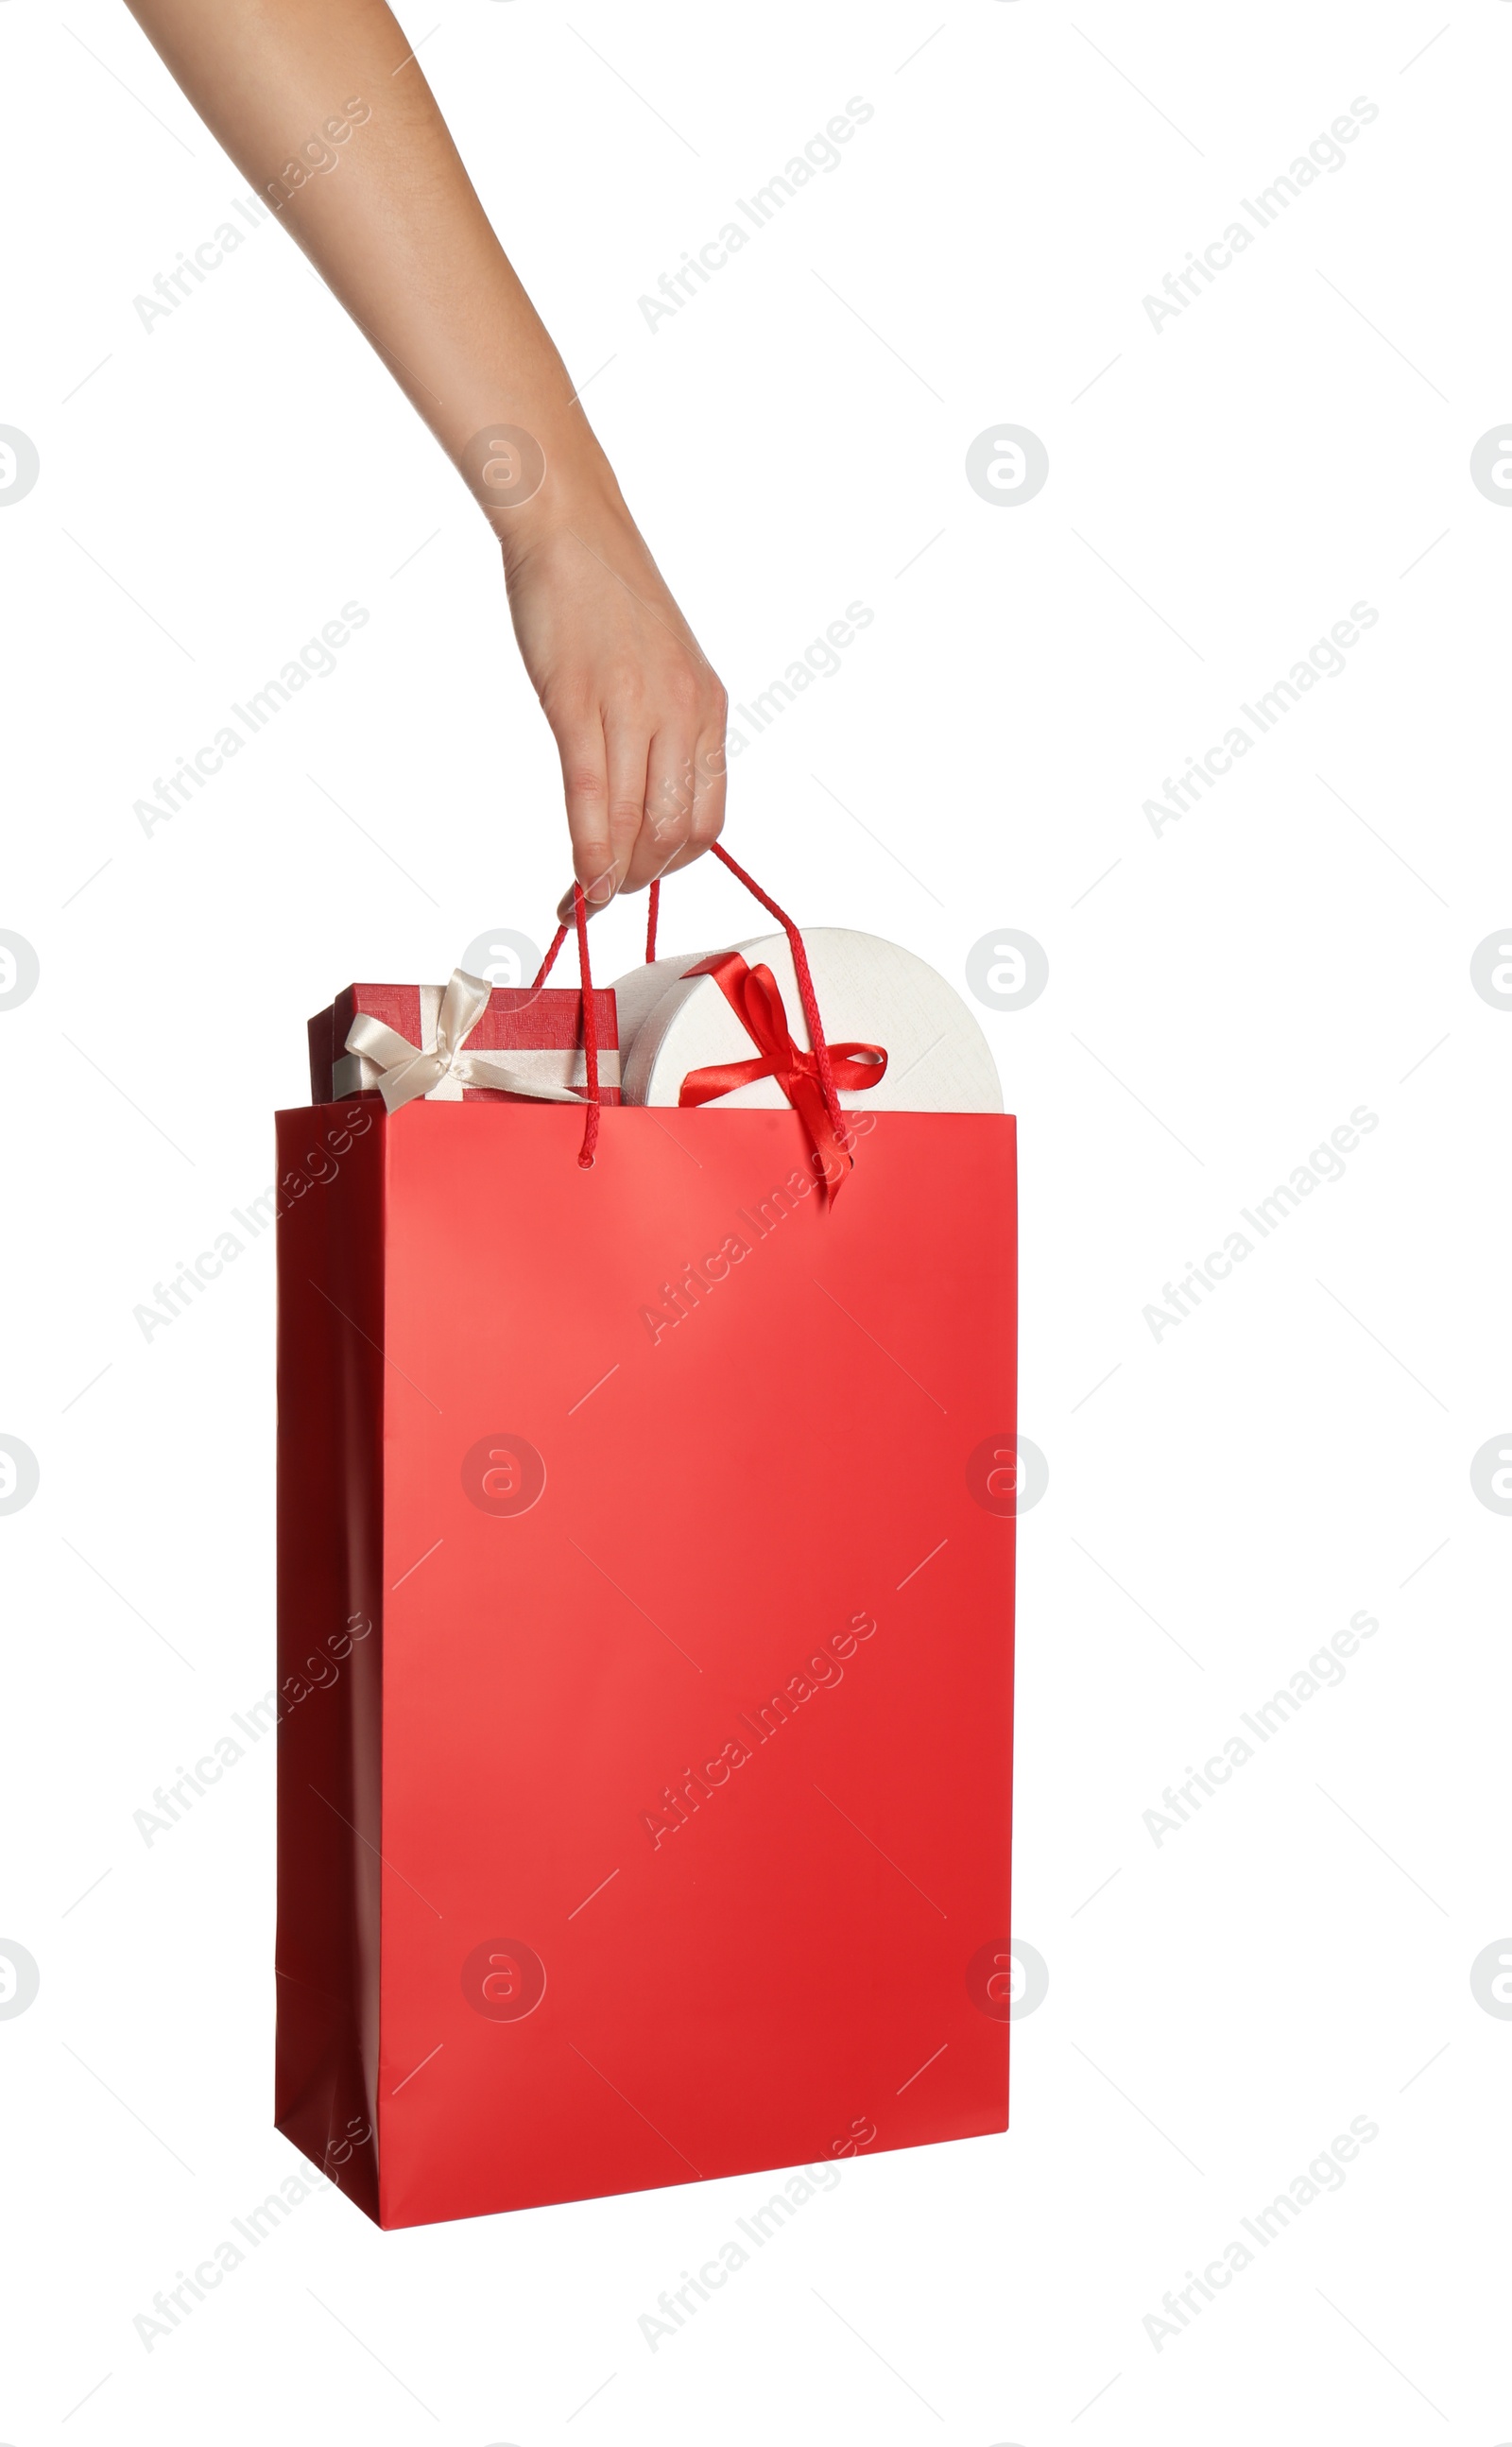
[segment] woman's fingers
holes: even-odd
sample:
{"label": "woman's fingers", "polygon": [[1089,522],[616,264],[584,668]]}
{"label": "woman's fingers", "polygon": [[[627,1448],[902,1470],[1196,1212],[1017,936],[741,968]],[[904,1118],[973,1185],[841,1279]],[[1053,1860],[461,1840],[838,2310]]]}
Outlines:
{"label": "woman's fingers", "polygon": [[[699,732],[687,715],[676,714],[646,744],[638,727],[610,719],[604,731],[605,760],[601,824],[590,818],[572,824],[576,872],[592,910],[604,905],[617,891],[638,891],[701,855],[720,834],[725,813],[724,714],[722,710]],[[565,923],[572,916],[573,897],[570,888],[558,906],[558,920]],[[569,818],[572,823],[573,793],[569,787]]]}
{"label": "woman's fingers", "polygon": [[[565,739],[560,743],[576,880],[582,887],[590,913],[608,904],[623,885],[643,826],[648,768],[648,739],[644,723],[595,714],[591,724],[573,730],[571,751]],[[558,922],[569,922],[573,914],[573,892],[570,886],[558,904]]]}
{"label": "woman's fingers", "polygon": [[[592,714],[561,722],[557,730],[576,879],[591,901],[602,901],[613,896],[614,854],[611,827],[607,749],[602,722],[595,708]],[[572,894],[570,889],[558,915],[562,918],[571,913]]]}
{"label": "woman's fingers", "polygon": [[652,739],[648,759],[647,785],[643,816],[625,880],[625,888],[637,891],[658,878],[677,863],[689,837],[694,795],[694,733],[691,722],[674,714]]}
{"label": "woman's fingers", "polygon": [[642,827],[647,795],[652,725],[633,705],[626,709],[612,702],[605,705],[603,721],[608,752],[609,820],[614,866],[608,887],[597,897],[605,901],[624,885]]}
{"label": "woman's fingers", "polygon": [[726,742],[726,711],[722,696],[717,712],[697,741],[691,763],[692,794],[686,837],[664,871],[672,872],[705,853],[719,837],[725,821],[727,770]]}

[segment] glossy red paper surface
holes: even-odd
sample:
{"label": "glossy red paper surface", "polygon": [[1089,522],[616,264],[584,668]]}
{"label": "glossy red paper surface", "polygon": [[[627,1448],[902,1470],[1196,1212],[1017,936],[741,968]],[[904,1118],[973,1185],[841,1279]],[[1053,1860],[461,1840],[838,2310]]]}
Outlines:
{"label": "glossy red paper surface", "polygon": [[[280,1738],[278,2123],[384,2226],[407,2225],[831,2157],[993,2132],[1006,2125],[1013,1517],[1000,1469],[1014,1429],[1014,1123],[998,1115],[878,1114],[837,1202],[794,1195],[806,1146],[792,1112],[606,1110],[595,1167],[578,1168],[579,1116],[553,1106],[417,1103],[369,1127],[280,1214]],[[281,1182],[340,1120],[351,1106],[279,1116]],[[303,1666],[367,1621],[323,1688]]]}

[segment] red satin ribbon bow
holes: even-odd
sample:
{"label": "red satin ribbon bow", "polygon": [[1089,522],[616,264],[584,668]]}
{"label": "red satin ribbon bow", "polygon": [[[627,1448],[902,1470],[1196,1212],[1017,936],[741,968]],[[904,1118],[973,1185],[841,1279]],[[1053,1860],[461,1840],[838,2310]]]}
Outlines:
{"label": "red satin ribbon bow", "polygon": [[[793,1041],[778,983],[765,963],[751,968],[740,953],[715,954],[683,974],[712,977],[758,1050],[757,1057],[709,1066],[690,1072],[680,1088],[679,1106],[699,1106],[764,1077],[772,1077],[800,1118],[819,1160],[831,1197],[854,1160],[825,1104],[815,1055]],[[828,1046],[835,1087],[854,1092],[873,1089],[883,1077],[889,1057],[883,1048],[858,1040]]]}

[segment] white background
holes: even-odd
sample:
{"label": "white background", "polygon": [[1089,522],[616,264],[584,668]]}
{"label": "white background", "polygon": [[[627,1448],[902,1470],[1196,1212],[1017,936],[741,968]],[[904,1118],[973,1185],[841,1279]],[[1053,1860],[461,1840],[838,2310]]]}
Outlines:
{"label": "white background", "polygon": [[[567,873],[554,746],[516,660],[491,539],[385,372],[272,221],[149,332],[132,304],[246,192],[121,9],[8,0],[2,16],[8,300],[0,418],[36,443],[41,479],[3,511],[8,859],[0,922],[36,947],[42,984],[0,1019],[8,1160],[4,1430],[39,1456],[41,1491],[5,1519],[4,1934],[41,1965],[37,2001],[7,2021],[5,2439],[612,2440],[1459,2440],[1512,2438],[1504,2339],[1509,2025],[1471,1993],[1471,1962],[1509,1932],[1505,1519],[1474,1495],[1471,1456],[1507,1429],[1505,1015],[1471,988],[1471,952],[1512,916],[1504,756],[1509,519],[1469,481],[1470,448],[1509,408],[1505,140],[1512,9],[1496,0],[1211,10],[1010,0],[730,8],[439,0],[408,27],[503,239],[566,354],[652,545],[735,700],[764,688],[856,598],[875,621],[734,766],[728,842],[798,915],[905,941],[956,980],[984,932],[1014,926],[1046,947],[1050,983],[1030,1009],[984,1016],[1022,1132],[1023,1427],[1049,1458],[1049,1491],[1022,1524],[1015,1929],[1049,1964],[1048,1998],[1016,2026],[1009,2137],[863,2160],[654,2356],[635,2324],[767,2191],[757,2177],[385,2237],[335,2194],[312,2200],[149,2355],[132,2321],[300,2161],[271,2127],[273,1742],[148,1849],[132,1815],[272,1682],[273,1235],[148,1343],[132,1310],[272,1178],[270,1109],[305,1101],[304,1020],[351,977],[442,978],[485,927],[543,937]],[[189,809],[147,836],[132,805],[350,599],[369,623]],[[636,302],[856,94],[876,116],[772,226],[652,334]],[[1358,1609],[1380,1632],[1181,1832],[1155,1845],[1143,1817]],[[1379,1128],[1187,1321],[1156,1340],[1141,1313],[1362,1103]],[[1190,815],[1156,835],[1141,807],[1362,599],[1379,620]],[[1157,333],[1141,303],[1361,96],[1379,116],[1248,251]],[[1279,2240],[1158,2351],[1143,2322],[1359,2115],[1379,2134]],[[1040,435],[1051,473],[1033,502],[988,503],[965,482],[966,450],[997,419]],[[748,930],[733,882],[703,867],[669,900],[670,948]],[[606,975],[634,959],[642,902],[595,928]]]}

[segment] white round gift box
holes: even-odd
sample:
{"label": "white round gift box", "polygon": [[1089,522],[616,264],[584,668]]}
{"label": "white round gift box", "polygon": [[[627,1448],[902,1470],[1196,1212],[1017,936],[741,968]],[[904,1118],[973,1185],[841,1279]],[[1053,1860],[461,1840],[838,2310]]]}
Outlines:
{"label": "white round gift box", "polygon": [[[954,989],[917,956],[882,939],[842,928],[801,929],[826,1039],[831,1045],[853,1039],[883,1047],[889,1058],[884,1075],[874,1088],[840,1091],[841,1105],[860,1110],[1002,1112],[1003,1100],[993,1057],[975,1017]],[[689,1072],[756,1057],[758,1050],[713,977],[683,974],[710,954],[697,952],[658,959],[615,981],[623,1102],[674,1107]],[[794,1042],[808,1050],[809,1040],[787,937],[780,931],[733,944],[751,967],[765,965],[775,977]],[[786,1102],[775,1079],[766,1076],[716,1100],[724,1106],[771,1108]]]}

